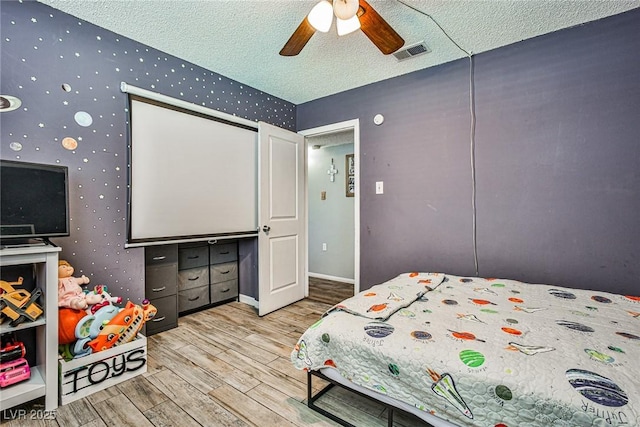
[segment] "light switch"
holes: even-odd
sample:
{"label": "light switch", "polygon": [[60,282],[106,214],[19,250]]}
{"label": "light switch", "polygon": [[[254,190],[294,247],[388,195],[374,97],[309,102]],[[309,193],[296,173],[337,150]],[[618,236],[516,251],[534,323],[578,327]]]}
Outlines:
{"label": "light switch", "polygon": [[321,200],[326,200],[326,191],[322,191],[321,194]]}
{"label": "light switch", "polygon": [[376,194],[383,194],[384,192],[383,186],[383,182],[382,181],[378,181],[377,183],[376,181]]}

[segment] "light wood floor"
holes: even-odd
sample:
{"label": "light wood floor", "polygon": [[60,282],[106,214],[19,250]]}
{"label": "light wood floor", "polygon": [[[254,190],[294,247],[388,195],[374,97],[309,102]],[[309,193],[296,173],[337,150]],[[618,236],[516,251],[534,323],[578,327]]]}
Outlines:
{"label": "light wood floor", "polygon": [[[338,425],[306,407],[306,373],[294,369],[290,361],[290,354],[300,335],[332,305],[352,295],[354,286],[313,278],[310,282],[310,297],[260,318],[253,307],[239,302],[233,302],[180,318],[177,328],[148,337],[148,372],[112,387],[58,408],[54,420],[27,420],[10,419],[17,409],[26,409],[27,416],[42,413],[44,400],[39,399],[21,407],[2,413],[2,425],[9,427],[49,426],[53,427],[100,426],[128,427],[163,426],[197,427],[202,426],[255,426],[259,427],[304,426],[336,426]],[[316,402],[317,404],[337,413],[359,427],[387,426],[386,411],[383,407],[336,387]],[[415,418],[395,415],[397,426],[421,425]],[[321,381],[315,378],[313,388],[322,386]]]}

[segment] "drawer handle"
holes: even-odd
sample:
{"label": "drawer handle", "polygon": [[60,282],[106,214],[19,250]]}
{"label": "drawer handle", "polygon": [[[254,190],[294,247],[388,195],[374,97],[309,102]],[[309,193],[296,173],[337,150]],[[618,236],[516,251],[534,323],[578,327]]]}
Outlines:
{"label": "drawer handle", "polygon": [[162,316],[162,317],[151,319],[152,322],[158,322],[162,321],[166,319],[166,316]]}
{"label": "drawer handle", "polygon": [[166,286],[164,286],[160,288],[153,288],[152,291],[155,292],[160,292],[166,289]]}
{"label": "drawer handle", "polygon": [[224,289],[220,292],[225,293],[230,291],[230,288],[226,288]]}
{"label": "drawer handle", "polygon": [[156,256],[152,258],[155,262],[156,261],[162,260],[166,259],[166,256]]}
{"label": "drawer handle", "polygon": [[199,279],[199,276],[194,277],[196,278],[188,278],[189,281],[195,281]]}
{"label": "drawer handle", "polygon": [[220,255],[225,255],[231,253],[228,251],[224,251],[226,252],[220,252]]}
{"label": "drawer handle", "polygon": [[226,274],[230,273],[230,270],[225,271],[219,272],[222,274]]}
{"label": "drawer handle", "polygon": [[187,259],[195,259],[199,258],[199,255],[194,255],[196,256],[188,256]]}
{"label": "drawer handle", "polygon": [[200,297],[198,296],[194,298],[190,298],[187,300],[191,301],[195,301],[199,299]]}

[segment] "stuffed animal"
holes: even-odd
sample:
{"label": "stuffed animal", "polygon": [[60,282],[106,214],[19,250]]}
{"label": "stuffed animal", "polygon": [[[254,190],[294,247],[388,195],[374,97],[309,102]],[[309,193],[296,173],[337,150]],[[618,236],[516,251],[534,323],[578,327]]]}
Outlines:
{"label": "stuffed animal", "polygon": [[128,301],[123,309],[116,314],[111,320],[105,321],[97,336],[86,344],[93,349],[93,353],[108,349],[114,346],[129,342],[136,338],[137,334],[140,330],[146,321],[151,320],[157,313],[157,308],[151,304],[149,300],[144,299],[141,306]]}
{"label": "stuffed animal", "polygon": [[80,310],[64,307],[60,307],[58,311],[58,345],[71,344],[77,340],[75,333],[77,325],[84,317],[88,316],[84,310]]}
{"label": "stuffed animal", "polygon": [[100,295],[93,294],[89,295],[84,292],[81,285],[89,283],[89,278],[83,275],[79,278],[73,277],[74,269],[67,261],[60,260],[58,264],[58,303],[59,307],[67,307],[79,310],[84,310],[91,304],[99,303],[103,299]]}
{"label": "stuffed animal", "polygon": [[111,296],[107,291],[108,291],[107,285],[96,285],[93,291],[88,292],[89,295],[99,295],[102,301],[91,306],[86,310],[91,312],[91,314],[95,314],[98,310],[107,305],[120,304],[122,301],[122,297],[118,296],[118,297]]}

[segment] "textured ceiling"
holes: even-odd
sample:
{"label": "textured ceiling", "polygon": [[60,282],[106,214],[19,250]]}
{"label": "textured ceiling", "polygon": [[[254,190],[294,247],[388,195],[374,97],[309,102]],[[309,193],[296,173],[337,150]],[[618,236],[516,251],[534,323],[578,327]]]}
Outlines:
{"label": "textured ceiling", "polygon": [[[39,0],[57,9],[285,100],[298,104],[371,83],[454,60],[465,56],[430,19],[395,0],[367,0],[376,10],[406,41],[405,46],[425,40],[432,52],[399,63],[393,55],[383,56],[361,31],[340,37],[335,34],[335,22],[330,33],[316,33],[297,57],[281,57],[278,52],[317,0],[171,0]],[[404,0],[410,5],[431,15],[463,49],[475,54],[547,33],[623,12],[640,6],[640,0]]]}

